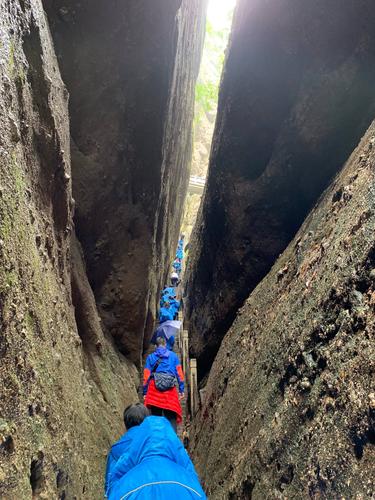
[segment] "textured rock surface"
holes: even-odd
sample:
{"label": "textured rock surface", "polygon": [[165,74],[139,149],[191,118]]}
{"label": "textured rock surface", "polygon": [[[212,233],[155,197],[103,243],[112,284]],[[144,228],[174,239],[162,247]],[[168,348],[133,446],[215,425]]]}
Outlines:
{"label": "textured rock surface", "polygon": [[[102,498],[105,457],[109,446],[123,430],[122,408],[137,399],[138,374],[135,366],[119,352],[112,337],[131,360],[139,362],[153,319],[158,291],[173,243],[177,238],[183,198],[187,186],[194,90],[202,41],[205,0],[187,1],[170,0],[161,6],[138,1],[55,2],[0,0],[0,355],[0,498]],[[70,136],[67,92],[60,75],[60,64],[71,93],[72,142]],[[59,53],[57,60],[43,8],[49,12]],[[76,201],[78,240],[73,225],[72,176]],[[71,152],[74,168],[71,175]]]}
{"label": "textured rock surface", "polygon": [[0,497],[5,499],[50,498],[101,498],[104,463],[108,446],[122,431],[122,413],[124,405],[136,400],[137,371],[117,351],[101,330],[92,293],[88,284],[78,245],[74,240],[70,255],[72,225],[69,128],[66,90],[61,79],[40,0],[30,2],[1,0],[0,8],[0,259]]}
{"label": "textured rock surface", "polygon": [[209,368],[223,336],[233,321],[236,312],[251,291],[268,271],[277,257],[289,242],[316,200],[357,144],[374,117],[375,49],[375,34],[372,21],[375,14],[375,4],[369,0],[350,0],[344,3],[340,0],[296,1],[292,0],[272,1],[256,0],[249,2],[244,0],[239,2],[223,78],[205,202],[198,221],[190,268],[187,278],[188,311],[194,348],[202,373]]}
{"label": "textured rock surface", "polygon": [[194,427],[193,454],[211,499],[316,498],[373,498],[375,491],[373,468],[375,457],[375,389],[374,385],[375,281],[375,126],[374,123],[342,172],[307,219],[294,239],[266,277],[251,294],[224,339],[209,376],[204,403]]}
{"label": "textured rock surface", "polygon": [[142,0],[85,0],[78,3],[70,0],[44,0],[51,24],[63,77],[71,96],[70,103],[72,146],[73,195],[76,201],[76,228],[85,255],[89,277],[104,325],[113,336],[122,352],[138,364],[143,344],[148,340],[153,324],[158,296],[177,238],[188,177],[188,165],[191,155],[191,127],[193,107],[194,86],[198,70],[203,34],[205,0],[169,0],[161,3]]}

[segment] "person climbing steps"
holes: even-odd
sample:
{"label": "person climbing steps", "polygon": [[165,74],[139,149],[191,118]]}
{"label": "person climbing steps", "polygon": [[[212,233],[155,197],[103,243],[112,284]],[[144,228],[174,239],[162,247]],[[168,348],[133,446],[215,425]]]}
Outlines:
{"label": "person climbing steps", "polygon": [[125,454],[128,450],[132,441],[136,431],[136,427],[140,425],[146,417],[150,415],[149,411],[142,403],[137,403],[128,406],[124,412],[124,421],[126,432],[111,448],[107,458],[107,461],[105,477],[105,489],[106,495],[109,489],[109,486],[112,480],[112,475],[116,465],[121,456]]}
{"label": "person climbing steps", "polygon": [[[175,353],[167,349],[165,337],[161,336],[156,339],[156,351],[147,357],[144,372],[143,385],[144,403],[150,410],[153,415],[163,415],[170,421],[175,431],[177,431],[177,424],[182,423],[182,410],[179,397],[184,398],[184,376],[179,358]],[[179,388],[179,395],[175,385],[177,380]]]}
{"label": "person climbing steps", "polygon": [[140,425],[134,427],[131,438],[126,450],[117,461],[112,470],[106,494],[108,500],[182,500],[203,499],[207,498],[201,486],[193,464],[171,425],[166,418],[158,416],[147,416]]}

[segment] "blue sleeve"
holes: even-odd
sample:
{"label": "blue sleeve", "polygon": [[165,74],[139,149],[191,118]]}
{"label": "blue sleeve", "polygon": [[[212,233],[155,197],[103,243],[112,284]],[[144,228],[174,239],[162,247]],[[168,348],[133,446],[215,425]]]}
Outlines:
{"label": "blue sleeve", "polygon": [[110,451],[107,458],[107,462],[105,476],[105,484],[104,488],[106,496],[107,496],[108,489],[109,487],[110,477],[112,473],[112,471],[116,463],[113,458],[112,453],[111,451]]}
{"label": "blue sleeve", "polygon": [[109,483],[106,492],[107,496],[109,496],[109,493],[112,487],[113,488],[115,483],[121,478],[131,469],[135,466],[130,453],[126,451],[119,459],[116,463],[111,474],[109,478]]}
{"label": "blue sleeve", "polygon": [[151,374],[154,362],[154,357],[151,353],[146,359],[146,361],[143,373],[143,395],[146,395],[151,376]]}
{"label": "blue sleeve", "polygon": [[179,386],[179,392],[182,393],[184,392],[184,375],[183,373],[181,364],[179,359],[177,355],[175,353],[175,360],[174,358],[175,368],[175,373]]}
{"label": "blue sleeve", "polygon": [[176,463],[183,467],[186,470],[192,474],[197,480],[199,483],[199,480],[193,464],[189,456],[181,442],[177,437],[176,442],[176,443],[174,447],[175,453],[175,459]]}
{"label": "blue sleeve", "polygon": [[152,354],[151,353],[148,357],[147,355],[146,361],[145,368],[149,369],[151,371],[153,367],[154,362]]}

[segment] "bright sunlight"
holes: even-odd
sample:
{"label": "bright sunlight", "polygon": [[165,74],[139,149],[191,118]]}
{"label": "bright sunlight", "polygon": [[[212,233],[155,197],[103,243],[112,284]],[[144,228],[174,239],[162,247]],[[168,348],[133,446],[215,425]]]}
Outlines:
{"label": "bright sunlight", "polygon": [[207,15],[209,22],[218,30],[227,28],[228,18],[232,13],[236,3],[236,0],[209,0],[208,10]]}

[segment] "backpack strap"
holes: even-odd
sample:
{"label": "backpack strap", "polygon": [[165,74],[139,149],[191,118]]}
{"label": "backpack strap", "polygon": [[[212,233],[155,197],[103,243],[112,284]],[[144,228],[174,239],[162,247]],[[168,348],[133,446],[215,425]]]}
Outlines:
{"label": "backpack strap", "polygon": [[151,376],[155,373],[157,369],[161,362],[161,358],[158,358],[158,359],[153,367],[151,372]]}

